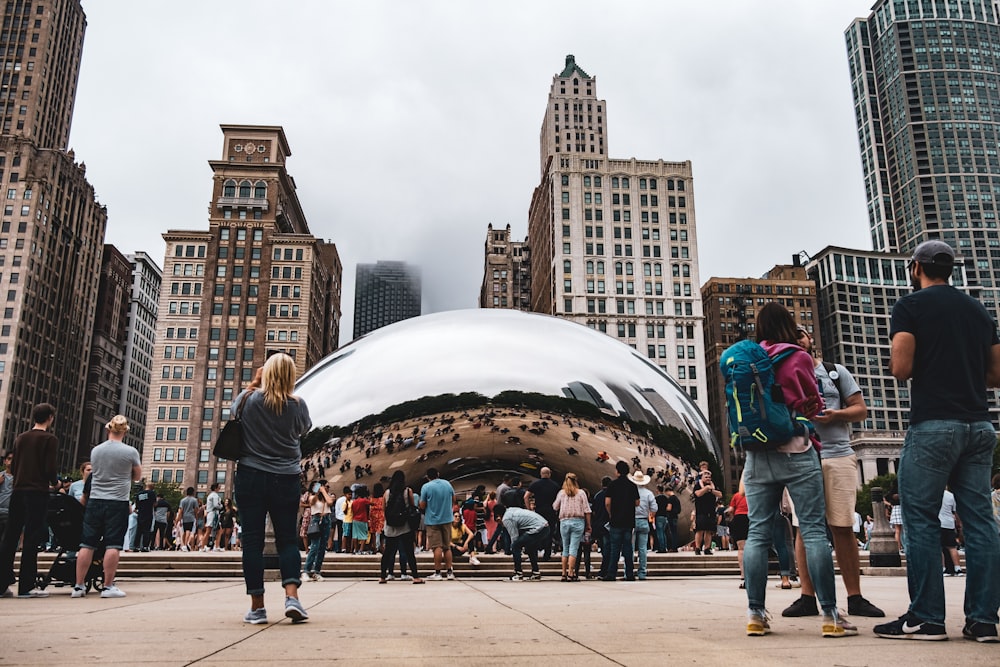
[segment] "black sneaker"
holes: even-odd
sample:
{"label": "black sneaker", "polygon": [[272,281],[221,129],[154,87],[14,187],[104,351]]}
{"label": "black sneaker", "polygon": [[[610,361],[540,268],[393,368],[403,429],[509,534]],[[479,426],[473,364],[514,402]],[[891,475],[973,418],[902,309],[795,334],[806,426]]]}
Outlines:
{"label": "black sneaker", "polygon": [[852,616],[860,616],[881,618],[885,616],[884,611],[875,606],[859,594],[848,597],[848,614]]}
{"label": "black sneaker", "polygon": [[875,635],[882,638],[897,639],[911,639],[935,641],[940,641],[949,639],[944,626],[939,624],[924,622],[908,612],[895,621],[874,626],[873,631]]}
{"label": "black sneaker", "polygon": [[815,596],[800,595],[800,597],[788,607],[782,611],[782,617],[788,617],[818,616],[819,612]]}
{"label": "black sneaker", "polygon": [[980,622],[968,621],[963,628],[962,632],[963,638],[984,643],[995,643],[999,641],[996,625]]}

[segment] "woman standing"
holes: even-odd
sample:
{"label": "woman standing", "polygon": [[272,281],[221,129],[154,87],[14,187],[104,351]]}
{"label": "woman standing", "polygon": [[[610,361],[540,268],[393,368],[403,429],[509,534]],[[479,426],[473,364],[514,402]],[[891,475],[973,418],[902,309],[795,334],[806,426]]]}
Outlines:
{"label": "woman standing", "polygon": [[414,584],[424,584],[423,580],[419,577],[414,550],[414,534],[405,517],[405,510],[416,505],[413,492],[406,486],[404,472],[396,469],[391,478],[388,489],[384,495],[384,508],[393,510],[393,514],[387,514],[384,530],[386,542],[382,557],[379,583],[385,583],[393,568],[393,561],[398,549],[401,564],[400,570],[403,579],[407,578],[406,571],[409,567]]}
{"label": "woman standing", "polygon": [[305,567],[306,574],[310,580],[317,582],[322,580],[321,572],[331,525],[331,509],[334,499],[329,492],[329,486],[327,480],[320,480],[313,485],[310,495],[310,522],[319,529],[315,532],[309,533],[310,544]]}
{"label": "woman standing", "polygon": [[738,560],[741,576],[740,588],[745,588],[743,561],[744,549],[749,529],[748,509],[744,484],[741,477],[737,493],[733,495],[729,505],[732,511],[732,518],[730,528],[731,539],[736,544],[738,552]]}
{"label": "woman standing", "polygon": [[384,518],[384,495],[385,489],[381,483],[374,483],[369,512],[369,531],[372,537],[373,552],[381,553],[383,549],[383,532],[385,523]]}
{"label": "woman standing", "polygon": [[220,535],[217,544],[222,546],[226,550],[232,549],[232,537],[235,520],[235,512],[233,508],[231,499],[228,498],[224,500],[223,509],[220,520]]}
{"label": "woman standing", "polygon": [[578,581],[576,562],[582,536],[591,531],[590,520],[591,508],[586,493],[580,488],[575,473],[567,473],[562,487],[553,503],[553,509],[558,511],[563,550],[561,559],[562,581]]}
{"label": "woman standing", "polygon": [[251,607],[244,617],[245,623],[267,624],[264,602],[264,567],[263,550],[266,517],[271,516],[282,582],[285,592],[285,615],[295,623],[307,620],[308,614],[299,599],[301,556],[296,543],[301,453],[300,438],[312,425],[306,404],[292,394],[296,373],[293,359],[284,353],[271,356],[263,367],[260,389],[248,389],[237,396],[230,411],[235,414],[242,403],[243,449],[235,476],[235,500],[240,509],[243,548],[242,565],[247,592],[251,599]]}

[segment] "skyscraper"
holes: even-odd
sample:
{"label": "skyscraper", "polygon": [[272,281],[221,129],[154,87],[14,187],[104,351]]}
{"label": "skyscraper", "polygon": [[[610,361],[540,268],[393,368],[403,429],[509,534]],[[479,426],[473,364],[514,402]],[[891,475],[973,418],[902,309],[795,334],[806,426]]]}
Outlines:
{"label": "skyscraper", "polygon": [[285,161],[292,154],[281,126],[223,125],[223,159],[209,161],[214,176],[208,230],[171,230],[163,235],[167,246],[163,270],[164,281],[159,302],[149,414],[142,463],[151,481],[167,481],[195,487],[202,495],[214,481],[231,490],[233,462],[217,459],[211,453],[212,443],[229,415],[233,398],[248,385],[269,354],[278,351],[292,355],[300,374],[336,348],[340,315],[341,266],[335,245],[312,236]]}
{"label": "skyscraper", "polygon": [[540,135],[541,181],[534,191],[529,208],[528,244],[531,250],[532,310],[566,318],[618,338],[677,379],[705,414],[708,410],[702,318],[691,163],[659,160],[615,159],[609,157],[607,103],[597,97],[596,79],[583,70],[570,54],[562,71],[553,77]]}
{"label": "skyscraper", "polygon": [[1000,274],[1000,233],[997,228],[997,211],[1000,200],[1000,25],[995,0],[878,0],[867,19],[857,19],[845,31],[873,245],[879,251],[910,253],[921,242],[935,237],[952,245],[966,260],[968,287],[996,317]]}
{"label": "skyscraper", "polygon": [[75,163],[73,153],[66,151],[78,77],[86,21],[79,0],[12,0],[1,5],[3,38],[0,42],[2,81],[0,88],[0,177],[5,195],[0,231],[0,292],[5,297],[0,333],[0,448],[9,449],[18,433],[30,427],[31,404],[46,401],[58,408],[53,431],[60,440],[59,467],[69,471],[76,463],[97,298],[107,214],[86,178],[84,165]]}
{"label": "skyscraper", "polygon": [[162,278],[162,273],[156,262],[143,251],[126,255],[131,267],[131,285],[128,310],[127,336],[118,413],[127,417],[131,428],[124,438],[125,442],[141,450],[145,437],[145,430],[149,407],[150,387],[154,365],[153,360],[158,303]]}
{"label": "skyscraper", "polygon": [[516,241],[512,239],[510,224],[504,229],[495,229],[489,223],[485,248],[484,275],[479,301],[479,308],[507,308],[519,310],[530,311],[531,299],[530,251],[526,241]]}
{"label": "skyscraper", "polygon": [[354,322],[354,339],[392,323],[421,315],[421,280],[418,268],[398,261],[379,261],[374,264],[357,264],[356,278]]}

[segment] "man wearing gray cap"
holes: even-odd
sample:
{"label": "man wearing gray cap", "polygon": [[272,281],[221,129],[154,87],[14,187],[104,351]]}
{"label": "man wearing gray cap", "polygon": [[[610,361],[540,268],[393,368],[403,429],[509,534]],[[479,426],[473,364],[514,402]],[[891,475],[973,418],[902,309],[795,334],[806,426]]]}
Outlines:
{"label": "man wearing gray cap", "polygon": [[893,307],[890,330],[891,344],[890,372],[899,381],[910,380],[910,421],[897,474],[903,517],[910,607],[898,620],[873,627],[876,635],[883,638],[937,640],[947,639],[939,521],[940,498],[948,484],[953,492],[964,524],[968,556],[963,637],[980,642],[997,642],[998,608],[1000,604],[1000,541],[991,515],[990,480],[992,457],[997,441],[988,410],[987,387],[1000,386],[1000,344],[994,320],[979,302],[947,284],[956,260],[951,246],[935,239],[918,245],[908,267],[915,292],[901,298]]}

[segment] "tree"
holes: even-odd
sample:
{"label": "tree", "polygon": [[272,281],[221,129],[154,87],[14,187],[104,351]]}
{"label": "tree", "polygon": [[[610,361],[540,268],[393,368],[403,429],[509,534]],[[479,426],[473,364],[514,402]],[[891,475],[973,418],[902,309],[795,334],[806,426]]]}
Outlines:
{"label": "tree", "polygon": [[857,493],[856,510],[863,518],[872,513],[871,492],[871,487],[879,487],[883,489],[883,495],[887,500],[891,494],[896,492],[897,486],[897,476],[893,473],[890,473],[874,478],[859,489]]}

